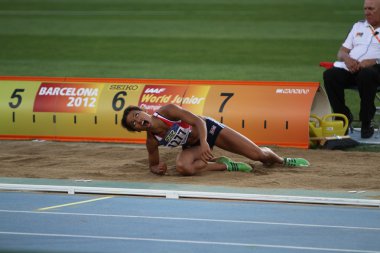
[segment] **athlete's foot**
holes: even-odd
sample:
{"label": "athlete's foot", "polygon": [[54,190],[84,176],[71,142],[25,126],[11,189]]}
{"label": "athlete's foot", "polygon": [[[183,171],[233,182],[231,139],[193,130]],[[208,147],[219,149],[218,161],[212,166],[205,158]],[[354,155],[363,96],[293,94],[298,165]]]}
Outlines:
{"label": "athlete's foot", "polygon": [[225,156],[223,156],[215,159],[215,162],[220,163],[222,163],[226,165],[228,171],[235,171],[250,172],[253,170],[251,166],[249,164],[242,162],[235,162],[233,161],[229,158]]}
{"label": "athlete's foot", "polygon": [[229,162],[233,162],[232,161],[229,157],[223,156],[219,157],[218,157],[213,160],[214,162],[222,164],[222,163],[225,164]]}
{"label": "athlete's foot", "polygon": [[311,164],[305,159],[303,158],[284,158],[284,160],[283,165],[289,167],[307,167]]}

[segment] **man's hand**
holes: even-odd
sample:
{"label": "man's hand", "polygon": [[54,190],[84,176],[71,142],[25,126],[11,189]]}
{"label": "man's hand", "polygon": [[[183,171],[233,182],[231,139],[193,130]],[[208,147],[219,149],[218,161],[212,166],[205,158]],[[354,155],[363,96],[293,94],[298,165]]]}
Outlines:
{"label": "man's hand", "polygon": [[360,70],[359,61],[356,60],[350,57],[350,53],[351,49],[346,48],[343,46],[342,45],[340,49],[339,49],[337,57],[339,61],[343,61],[351,73],[354,73]]}
{"label": "man's hand", "polygon": [[348,57],[344,59],[344,61],[348,69],[351,73],[355,73],[355,72],[359,71],[360,67],[360,63],[358,61],[353,59],[354,58]]}

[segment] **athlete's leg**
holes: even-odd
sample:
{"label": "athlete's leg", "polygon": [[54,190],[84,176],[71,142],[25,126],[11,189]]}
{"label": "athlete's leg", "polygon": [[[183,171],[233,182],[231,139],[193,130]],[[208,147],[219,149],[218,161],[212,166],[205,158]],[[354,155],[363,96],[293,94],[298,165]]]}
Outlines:
{"label": "athlete's leg", "polygon": [[259,161],[263,163],[268,165],[276,163],[279,164],[283,164],[284,160],[270,149],[265,147],[260,148],[254,143],[243,135],[232,129],[226,126],[219,134],[216,140],[215,145],[221,148],[230,152],[238,154],[246,157],[252,160]]}
{"label": "athlete's leg", "polygon": [[176,170],[182,175],[188,176],[197,174],[202,171],[223,171],[227,169],[226,165],[214,162],[210,162],[206,163],[200,159],[201,155],[201,151],[200,146],[196,146],[188,148],[181,151],[178,155],[176,161]]}
{"label": "athlete's leg", "polygon": [[282,164],[289,167],[305,167],[309,166],[309,162],[302,158],[283,158],[279,156],[270,149],[266,147],[260,148],[254,143],[250,140],[241,134],[230,128],[226,126],[218,135],[215,145],[223,149],[234,153],[239,154],[253,160],[259,161],[267,165],[278,164]]}

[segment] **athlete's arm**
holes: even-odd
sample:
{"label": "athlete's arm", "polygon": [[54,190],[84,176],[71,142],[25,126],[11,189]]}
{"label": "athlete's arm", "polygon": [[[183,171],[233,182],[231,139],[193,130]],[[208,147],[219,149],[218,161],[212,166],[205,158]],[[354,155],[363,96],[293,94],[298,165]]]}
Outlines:
{"label": "athlete's arm", "polygon": [[159,156],[159,152],[158,147],[159,145],[157,141],[151,133],[147,132],[147,136],[146,145],[148,153],[149,167],[152,173],[160,175],[164,175],[166,173],[167,167],[165,163],[161,162],[160,161]]}
{"label": "athlete's arm", "polygon": [[202,151],[201,159],[206,163],[213,157],[211,150],[207,142],[207,131],[206,124],[204,120],[198,116],[174,104],[170,104],[165,106],[161,107],[162,111],[169,119],[174,120],[180,120],[189,124],[194,128],[196,128],[199,135],[199,138]]}

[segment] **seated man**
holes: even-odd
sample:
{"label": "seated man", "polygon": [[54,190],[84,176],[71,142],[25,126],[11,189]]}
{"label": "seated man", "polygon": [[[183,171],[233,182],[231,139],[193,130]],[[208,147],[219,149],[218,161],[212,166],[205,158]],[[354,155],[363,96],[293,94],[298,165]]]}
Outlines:
{"label": "seated man", "polygon": [[345,101],[344,89],[355,87],[358,89],[360,97],[360,111],[359,115],[361,123],[361,138],[371,138],[374,133],[374,129],[372,122],[376,109],[374,102],[378,86],[380,85],[380,0],[364,0],[364,11],[366,20],[360,21],[354,24],[352,29],[338,52],[338,61],[334,63],[334,67],[325,71],[323,76],[325,88],[332,108],[335,113],[341,113],[346,115],[351,123],[353,119],[350,109],[346,106]]}

